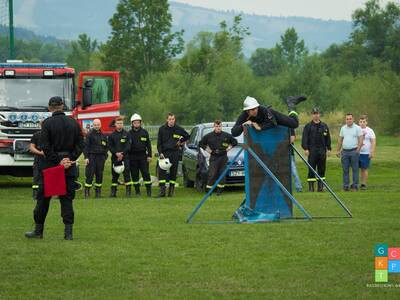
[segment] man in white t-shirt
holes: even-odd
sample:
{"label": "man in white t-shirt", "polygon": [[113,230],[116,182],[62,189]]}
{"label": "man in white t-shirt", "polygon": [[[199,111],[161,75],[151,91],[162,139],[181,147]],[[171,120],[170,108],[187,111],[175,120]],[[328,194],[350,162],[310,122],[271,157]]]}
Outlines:
{"label": "man in white t-shirt", "polygon": [[359,119],[359,124],[362,130],[363,134],[363,144],[360,151],[359,164],[361,171],[361,190],[366,190],[366,185],[368,177],[368,169],[370,165],[370,161],[373,157],[375,152],[376,142],[376,137],[374,132],[371,128],[367,126],[368,122],[368,119],[366,115],[362,115]]}
{"label": "man in white t-shirt", "polygon": [[352,172],[352,183],[351,187],[352,191],[358,191],[359,173],[359,155],[363,140],[363,134],[361,129],[358,125],[354,124],[353,116],[351,113],[347,113],[345,119],[347,124],[341,127],[338,141],[337,150],[337,156],[341,157],[341,161],[343,172],[343,187],[344,191],[349,191],[350,186],[349,171],[351,166]]}

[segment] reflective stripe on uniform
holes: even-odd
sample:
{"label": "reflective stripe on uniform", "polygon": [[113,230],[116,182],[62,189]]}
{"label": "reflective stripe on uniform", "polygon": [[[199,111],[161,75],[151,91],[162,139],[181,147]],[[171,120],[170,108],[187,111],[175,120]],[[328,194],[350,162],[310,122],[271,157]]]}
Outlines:
{"label": "reflective stripe on uniform", "polygon": [[102,187],[102,184],[100,183],[95,183],[94,186],[97,187]]}
{"label": "reflective stripe on uniform", "polygon": [[318,180],[315,178],[308,178],[307,181],[310,182],[315,182]]}
{"label": "reflective stripe on uniform", "polygon": [[38,189],[39,187],[39,185],[32,185],[32,189]]}
{"label": "reflective stripe on uniform", "polygon": [[141,183],[138,181],[132,181],[132,182],[133,185],[137,185]]}
{"label": "reflective stripe on uniform", "polygon": [[224,185],[220,184],[218,184],[217,187],[222,188],[224,188]]}
{"label": "reflective stripe on uniform", "polygon": [[130,182],[126,182],[125,185],[133,185],[133,181],[128,181]]}
{"label": "reflective stripe on uniform", "polygon": [[166,180],[159,180],[159,183],[166,183]]}
{"label": "reflective stripe on uniform", "polygon": [[111,186],[118,186],[118,183],[112,183]]}
{"label": "reflective stripe on uniform", "polygon": [[90,188],[92,187],[92,184],[85,183],[85,187]]}
{"label": "reflective stripe on uniform", "polygon": [[289,111],[289,116],[298,116],[298,113],[295,111],[291,111],[290,113]]}
{"label": "reflective stripe on uniform", "polygon": [[177,181],[170,180],[169,183],[171,184],[175,184],[176,182]]}
{"label": "reflective stripe on uniform", "polygon": [[209,185],[206,185],[206,186],[207,189],[211,189],[213,187]]}
{"label": "reflective stripe on uniform", "polygon": [[151,179],[150,181],[144,181],[144,184],[151,184],[152,183]]}

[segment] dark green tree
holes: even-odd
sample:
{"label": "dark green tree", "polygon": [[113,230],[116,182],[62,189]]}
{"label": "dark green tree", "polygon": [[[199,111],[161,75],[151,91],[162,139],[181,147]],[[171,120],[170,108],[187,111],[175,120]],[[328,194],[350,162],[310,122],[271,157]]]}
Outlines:
{"label": "dark green tree", "polygon": [[183,51],[183,31],[171,33],[171,28],[172,18],[169,12],[169,5],[167,0],[156,0],[152,1],[138,0],[120,0],[115,13],[109,21],[112,28],[111,35],[102,49],[103,55],[103,63],[107,69],[115,69],[121,71],[122,81],[122,99],[128,99],[133,91],[136,84],[149,73],[164,71],[168,70],[171,64],[171,59]]}
{"label": "dark green tree", "polygon": [[249,61],[249,64],[253,71],[256,76],[268,76],[277,75],[282,69],[284,63],[279,51],[275,48],[268,49],[264,48],[258,48],[252,55]]}
{"label": "dark green tree", "polygon": [[68,65],[73,66],[76,70],[77,73],[82,71],[86,71],[90,70],[92,54],[98,49],[98,45],[96,40],[92,40],[87,34],[83,33],[84,34],[80,34],[77,41],[71,41],[71,51],[67,57],[67,61]]}
{"label": "dark green tree", "polygon": [[305,46],[304,40],[300,40],[296,31],[293,27],[287,29],[281,37],[281,42],[276,45],[277,50],[280,54],[285,63],[290,66],[300,63],[305,56],[307,56],[308,52],[307,48]]}

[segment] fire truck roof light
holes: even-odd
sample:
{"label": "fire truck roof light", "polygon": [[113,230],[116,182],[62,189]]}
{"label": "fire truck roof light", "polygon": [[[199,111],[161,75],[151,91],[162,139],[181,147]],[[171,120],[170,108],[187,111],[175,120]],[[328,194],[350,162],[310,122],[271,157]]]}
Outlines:
{"label": "fire truck roof light", "polygon": [[62,63],[0,63],[0,68],[47,68],[51,69],[60,68],[65,68],[66,66],[66,64]]}
{"label": "fire truck roof light", "polygon": [[15,70],[5,70],[4,72],[4,76],[7,77],[14,77],[15,75]]}

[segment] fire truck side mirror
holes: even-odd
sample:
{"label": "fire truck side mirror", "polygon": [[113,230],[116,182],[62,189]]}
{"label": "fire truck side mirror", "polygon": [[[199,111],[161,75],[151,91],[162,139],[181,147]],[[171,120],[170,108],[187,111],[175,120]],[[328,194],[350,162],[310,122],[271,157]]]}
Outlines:
{"label": "fire truck side mirror", "polygon": [[85,80],[83,90],[82,109],[84,109],[92,104],[92,92],[93,80],[89,79],[87,80]]}

